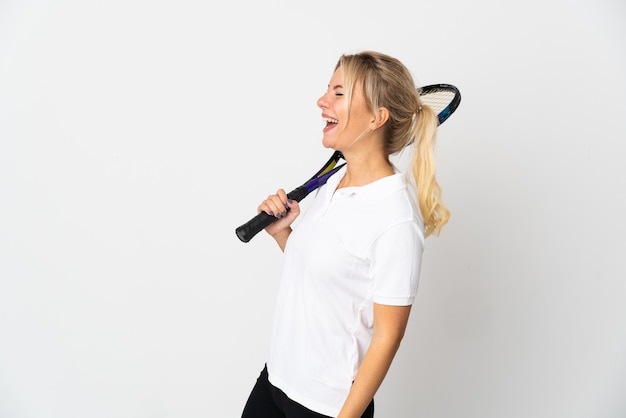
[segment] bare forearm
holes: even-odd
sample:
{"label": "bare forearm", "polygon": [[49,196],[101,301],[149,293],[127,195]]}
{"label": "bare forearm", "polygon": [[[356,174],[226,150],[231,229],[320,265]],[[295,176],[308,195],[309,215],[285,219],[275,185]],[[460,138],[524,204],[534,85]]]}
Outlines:
{"label": "bare forearm", "polygon": [[287,241],[288,238],[292,231],[291,227],[286,229],[284,229],[272,236],[275,240],[279,246],[282,252],[283,251],[284,252]]}
{"label": "bare forearm", "polygon": [[349,394],[337,418],[360,418],[382,383],[387,373],[404,335],[410,312],[412,306],[390,306],[374,303],[374,324],[372,340],[358,371]]}
{"label": "bare forearm", "polygon": [[360,418],[373,398],[383,381],[387,373],[400,344],[401,337],[390,339],[382,339],[378,341],[373,340],[361,365],[350,392],[340,413],[337,418]]}

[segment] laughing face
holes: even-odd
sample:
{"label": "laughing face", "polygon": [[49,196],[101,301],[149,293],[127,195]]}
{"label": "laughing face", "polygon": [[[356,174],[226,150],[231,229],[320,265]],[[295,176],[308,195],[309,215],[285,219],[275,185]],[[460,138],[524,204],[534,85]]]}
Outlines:
{"label": "laughing face", "polygon": [[358,144],[358,140],[368,134],[374,118],[371,112],[367,109],[362,89],[359,83],[355,83],[352,93],[351,107],[346,96],[344,96],[344,82],[342,69],[338,67],[333,74],[326,93],[318,99],[317,104],[322,110],[322,116],[324,123],[322,144],[327,148],[331,148],[336,150],[345,151]]}

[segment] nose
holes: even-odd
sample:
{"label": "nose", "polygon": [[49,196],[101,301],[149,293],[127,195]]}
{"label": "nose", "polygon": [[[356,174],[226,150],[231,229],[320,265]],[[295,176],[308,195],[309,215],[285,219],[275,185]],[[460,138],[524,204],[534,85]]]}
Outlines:
{"label": "nose", "polygon": [[319,108],[323,108],[326,107],[327,103],[326,98],[326,94],[323,94],[317,101],[317,105]]}

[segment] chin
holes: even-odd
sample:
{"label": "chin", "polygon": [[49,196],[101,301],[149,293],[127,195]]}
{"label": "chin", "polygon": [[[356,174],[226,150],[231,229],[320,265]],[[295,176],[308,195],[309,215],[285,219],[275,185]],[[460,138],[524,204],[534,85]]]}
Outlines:
{"label": "chin", "polygon": [[334,147],[332,143],[332,141],[329,141],[325,138],[323,138],[322,141],[322,145],[326,148],[334,149]]}

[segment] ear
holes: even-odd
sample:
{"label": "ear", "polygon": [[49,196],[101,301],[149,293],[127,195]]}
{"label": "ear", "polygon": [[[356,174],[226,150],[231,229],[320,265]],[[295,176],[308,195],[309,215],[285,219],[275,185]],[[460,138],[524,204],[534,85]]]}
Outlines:
{"label": "ear", "polygon": [[371,122],[370,127],[369,127],[372,131],[380,128],[381,127],[388,121],[389,117],[389,113],[388,109],[384,107],[380,107],[378,110],[377,115],[378,117],[373,119]]}

